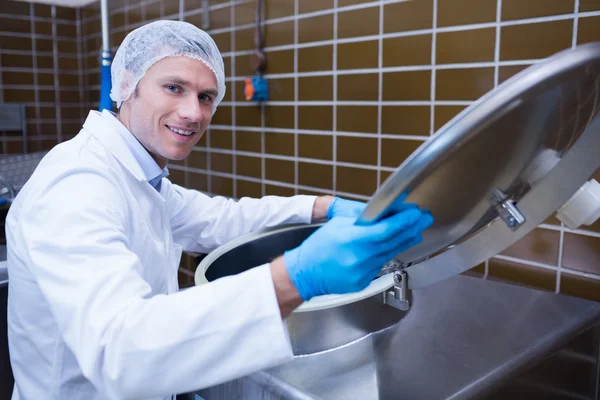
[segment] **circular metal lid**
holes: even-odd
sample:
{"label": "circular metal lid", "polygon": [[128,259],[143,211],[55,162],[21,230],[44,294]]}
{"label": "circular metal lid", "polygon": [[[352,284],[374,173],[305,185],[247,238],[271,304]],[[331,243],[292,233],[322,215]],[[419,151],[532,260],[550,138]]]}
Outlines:
{"label": "circular metal lid", "polygon": [[[394,212],[403,202],[414,203],[431,212],[435,219],[434,225],[424,233],[422,243],[397,256],[394,264],[383,270],[384,274],[397,267],[410,268],[409,287],[420,287],[470,268],[501,251],[533,229],[558,209],[600,166],[600,159],[597,155],[600,148],[600,43],[592,43],[561,52],[519,73],[470,106],[443,127],[398,167],[369,202],[357,223],[370,224]],[[425,268],[432,257],[437,259],[434,270],[425,272]],[[440,258],[442,253],[451,253]]]}

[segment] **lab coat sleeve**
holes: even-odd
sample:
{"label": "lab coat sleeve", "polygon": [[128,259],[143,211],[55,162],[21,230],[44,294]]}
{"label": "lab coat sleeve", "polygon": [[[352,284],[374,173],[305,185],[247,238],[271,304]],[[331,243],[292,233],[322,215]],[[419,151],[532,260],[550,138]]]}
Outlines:
{"label": "lab coat sleeve", "polygon": [[184,251],[207,253],[224,244],[242,235],[266,228],[284,224],[303,223],[310,223],[314,203],[317,196],[301,195],[288,197],[272,196],[266,196],[259,199],[244,197],[237,201],[220,196],[210,197],[198,191],[184,188],[163,178],[163,194],[168,204],[168,208],[171,215],[171,223],[175,242],[183,246]]}
{"label": "lab coat sleeve", "polygon": [[151,295],[151,289],[141,275],[146,268],[164,268],[168,266],[142,266],[136,254],[128,250],[128,239],[125,228],[129,222],[127,208],[117,187],[105,176],[96,172],[80,171],[50,182],[48,190],[21,210],[20,219],[22,251],[51,310],[64,341],[74,354],[85,377],[110,399],[138,399],[184,392],[213,385],[288,361],[293,354],[280,314],[268,265],[260,266],[237,276],[224,278],[214,282],[169,295]]}

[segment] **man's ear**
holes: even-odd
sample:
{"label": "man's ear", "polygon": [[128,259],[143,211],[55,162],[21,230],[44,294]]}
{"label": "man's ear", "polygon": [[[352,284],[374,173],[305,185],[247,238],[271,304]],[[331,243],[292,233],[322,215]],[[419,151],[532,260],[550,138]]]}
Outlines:
{"label": "man's ear", "polygon": [[132,77],[131,79],[123,79],[123,81],[121,81],[120,90],[123,98],[123,94],[128,93],[130,95],[126,98],[130,98],[133,93],[131,89],[135,89],[133,87]]}
{"label": "man's ear", "polygon": [[136,83],[135,82],[135,78],[133,74],[129,71],[125,70],[121,79],[119,83],[119,93],[121,98],[124,98],[126,93],[129,93],[128,99],[134,93],[131,91],[135,90]]}

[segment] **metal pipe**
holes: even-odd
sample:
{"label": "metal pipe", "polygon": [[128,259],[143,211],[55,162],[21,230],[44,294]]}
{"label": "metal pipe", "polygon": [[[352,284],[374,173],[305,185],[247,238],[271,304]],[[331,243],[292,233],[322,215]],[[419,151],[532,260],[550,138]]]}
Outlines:
{"label": "metal pipe", "polygon": [[100,0],[101,6],[101,21],[102,41],[102,45],[103,59],[104,57],[104,53],[106,52],[110,53],[111,49],[110,47],[109,24],[109,19],[108,0]]}
{"label": "metal pipe", "polygon": [[111,72],[112,56],[110,44],[109,13],[108,4],[108,0],[100,0],[101,6],[101,21],[102,39],[101,84],[100,103],[99,110],[101,111],[105,109],[112,110],[112,101],[110,97],[111,85],[112,87],[111,78]]}

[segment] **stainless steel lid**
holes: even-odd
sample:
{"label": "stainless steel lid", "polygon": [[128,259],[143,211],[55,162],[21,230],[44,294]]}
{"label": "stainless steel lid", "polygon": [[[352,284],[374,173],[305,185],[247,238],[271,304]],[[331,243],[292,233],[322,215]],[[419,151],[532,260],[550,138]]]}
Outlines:
{"label": "stainless steel lid", "polygon": [[[422,243],[397,256],[397,265],[410,270],[409,287],[420,287],[467,269],[502,251],[552,215],[600,166],[600,97],[600,43],[593,43],[559,53],[519,73],[470,106],[443,127],[398,167],[369,202],[358,223],[369,224],[389,214],[402,200],[430,210],[436,222],[424,235]],[[428,262],[434,256],[437,262]]]}

